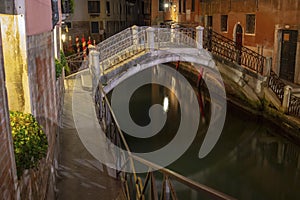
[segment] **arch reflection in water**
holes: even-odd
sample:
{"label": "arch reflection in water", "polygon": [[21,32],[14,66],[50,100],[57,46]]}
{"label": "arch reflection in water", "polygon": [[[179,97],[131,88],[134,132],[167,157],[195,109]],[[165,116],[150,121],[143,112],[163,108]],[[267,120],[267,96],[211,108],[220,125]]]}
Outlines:
{"label": "arch reflection in water", "polygon": [[[203,108],[205,120],[199,122],[199,129],[194,141],[185,153],[177,160],[172,164],[167,167],[186,176],[195,181],[213,188],[240,199],[250,200],[281,199],[299,199],[300,195],[300,147],[279,135],[283,134],[283,130],[271,123],[257,116],[246,112],[231,104],[228,104],[228,110],[224,127],[221,137],[213,150],[207,157],[200,160],[197,154],[205,136],[206,130],[209,123],[211,107],[210,103],[209,92],[203,88],[198,95],[203,103]],[[143,123],[145,115],[138,115],[139,111],[148,106],[160,102],[160,104],[167,95],[169,99],[169,107],[167,121],[160,137],[156,138],[154,137],[147,141],[143,141],[127,136],[127,140],[133,151],[151,150],[152,147],[158,148],[165,143],[172,139],[174,131],[180,121],[180,111],[178,102],[173,97],[172,91],[156,84],[142,86],[132,97],[131,104],[134,105],[130,110],[132,116],[136,123]],[[210,199],[201,194],[189,189],[177,182],[173,180],[179,199]]]}

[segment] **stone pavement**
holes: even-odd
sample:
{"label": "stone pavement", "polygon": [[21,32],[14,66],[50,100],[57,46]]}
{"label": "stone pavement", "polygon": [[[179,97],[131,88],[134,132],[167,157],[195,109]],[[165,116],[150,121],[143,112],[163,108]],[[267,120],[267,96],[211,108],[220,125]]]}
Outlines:
{"label": "stone pavement", "polygon": [[[90,122],[96,123],[97,119],[92,120],[88,117],[94,117],[89,113],[93,108],[93,104],[91,100],[87,101],[87,99],[92,99],[91,92],[73,83],[80,81],[81,83],[81,77],[79,76],[73,78],[67,79],[65,83],[66,87],[64,102],[64,107],[62,119],[62,125],[59,134],[59,156],[58,160],[59,166],[58,172],[56,196],[58,200],[92,200],[96,199],[104,200],[123,199],[120,181],[114,178],[115,174],[114,170],[108,168],[95,158],[85,146],[90,144],[86,142],[82,142],[78,129],[84,128],[86,135],[91,135],[92,139],[97,142],[97,150],[100,151],[101,156],[109,157],[106,159],[112,159],[111,153],[105,144],[105,139],[102,141],[96,141],[100,138],[93,138],[94,127],[98,127],[90,124]],[[81,108],[80,113],[79,113],[81,117],[79,122],[74,119],[77,116],[73,113],[78,111],[77,108]],[[82,99],[77,99],[75,106],[74,101],[72,97],[80,93]],[[86,125],[90,127],[84,127]]]}

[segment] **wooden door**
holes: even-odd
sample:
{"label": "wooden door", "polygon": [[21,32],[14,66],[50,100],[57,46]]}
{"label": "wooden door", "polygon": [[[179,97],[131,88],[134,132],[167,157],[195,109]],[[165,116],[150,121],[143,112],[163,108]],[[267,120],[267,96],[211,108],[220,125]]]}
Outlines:
{"label": "wooden door", "polygon": [[280,66],[280,72],[279,77],[291,82],[294,82],[295,66],[296,53],[297,47],[297,43],[298,31],[294,30],[283,30],[282,33],[281,49]]}

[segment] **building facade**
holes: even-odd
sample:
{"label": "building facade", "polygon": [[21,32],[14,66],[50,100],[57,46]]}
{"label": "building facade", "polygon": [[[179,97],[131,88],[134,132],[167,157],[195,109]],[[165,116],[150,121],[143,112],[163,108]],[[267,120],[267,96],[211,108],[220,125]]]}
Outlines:
{"label": "building facade", "polygon": [[259,0],[261,1],[253,0],[232,0],[218,1],[214,0],[208,1],[202,0],[200,7],[200,24],[206,27],[211,26],[213,30],[218,32],[225,36],[241,43],[245,46],[267,57],[272,57],[272,68],[281,78],[291,82],[300,84],[300,6],[300,2],[297,0]]}
{"label": "building facade", "polygon": [[[76,37],[80,39],[80,40],[84,38],[86,40],[90,39],[97,44],[101,41],[110,36],[130,26],[135,25],[145,25],[150,19],[143,17],[150,14],[150,10],[145,9],[149,5],[149,1],[145,0],[141,1],[137,0],[108,0],[104,1],[100,0],[74,0],[73,13],[70,12],[70,9],[64,9],[66,17],[64,21],[65,25],[63,32],[66,36],[65,45],[74,45]],[[70,0],[63,0],[62,3],[63,7],[67,6],[68,7]]]}
{"label": "building facade", "polygon": [[[0,4],[0,100],[0,158],[0,199],[20,199],[20,186],[21,180],[17,180],[11,132],[9,114],[10,110],[33,114],[42,127],[48,139],[48,148],[47,163],[49,167],[53,166],[56,136],[58,129],[58,114],[59,106],[57,102],[57,90],[55,70],[55,58],[59,56],[60,42],[60,28],[59,24],[60,8],[60,1],[56,0],[38,1],[26,0],[16,0],[12,1],[1,1]],[[51,177],[49,168],[45,175],[45,183],[49,183]],[[37,190],[41,195],[45,197],[47,188],[41,188]],[[28,189],[28,194],[21,194],[24,197],[31,199],[30,195],[34,195]],[[32,185],[37,184],[33,181],[29,181]],[[27,186],[24,179],[25,187]]]}
{"label": "building facade", "polygon": [[206,27],[212,27],[213,30],[228,38],[240,43],[256,52],[272,59],[272,68],[281,78],[293,83],[300,84],[300,4],[299,0],[211,0],[152,0],[151,24],[156,25],[166,22],[176,23],[187,26],[196,26],[200,25]]}

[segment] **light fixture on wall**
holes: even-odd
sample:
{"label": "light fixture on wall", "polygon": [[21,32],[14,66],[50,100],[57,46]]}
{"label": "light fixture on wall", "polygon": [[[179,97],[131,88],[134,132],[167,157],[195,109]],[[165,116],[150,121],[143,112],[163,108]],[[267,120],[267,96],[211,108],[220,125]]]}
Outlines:
{"label": "light fixture on wall", "polygon": [[66,36],[67,35],[63,34],[61,36],[62,41],[65,42],[66,38]]}

